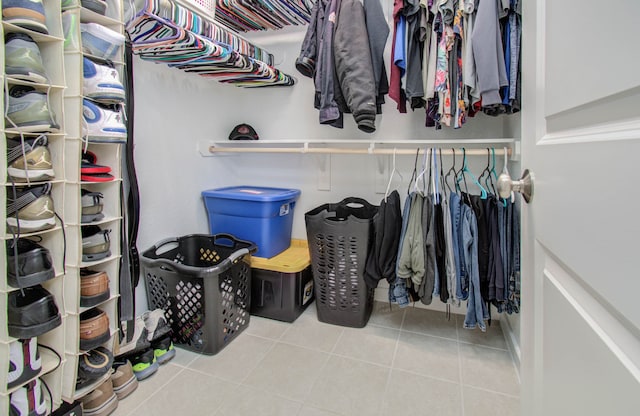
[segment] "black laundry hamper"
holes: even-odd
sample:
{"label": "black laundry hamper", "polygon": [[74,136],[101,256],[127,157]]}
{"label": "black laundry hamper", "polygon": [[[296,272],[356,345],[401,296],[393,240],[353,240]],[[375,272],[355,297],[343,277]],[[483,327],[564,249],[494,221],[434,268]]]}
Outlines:
{"label": "black laundry hamper", "polygon": [[322,322],[343,326],[360,328],[366,325],[372,312],[374,289],[367,286],[363,277],[367,256],[373,241],[373,219],[379,208],[360,198],[346,198],[338,203],[321,205],[305,214],[305,221],[311,259],[316,296],[317,319]]}
{"label": "black laundry hamper", "polygon": [[257,249],[253,243],[237,239],[230,234],[217,234],[213,235],[195,234],[176,238],[165,239],[142,253],[141,262],[144,277],[149,308],[154,309],[159,308],[163,309],[172,329],[173,342],[193,351],[206,354],[215,354],[235,338],[248,326],[250,317],[251,276],[250,257]]}

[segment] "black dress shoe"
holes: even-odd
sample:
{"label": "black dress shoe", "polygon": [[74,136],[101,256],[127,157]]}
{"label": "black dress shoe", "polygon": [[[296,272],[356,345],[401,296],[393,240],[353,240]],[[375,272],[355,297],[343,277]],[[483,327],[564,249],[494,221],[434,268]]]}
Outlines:
{"label": "black dress shoe", "polygon": [[32,286],[53,278],[55,275],[50,251],[33,241],[25,238],[20,238],[16,240],[10,240],[6,242],[7,264],[7,280],[8,284],[16,288]]}
{"label": "black dress shoe", "polygon": [[23,339],[35,337],[43,334],[60,325],[61,323],[61,316],[52,294],[45,289],[40,284],[32,287],[28,287],[21,290],[17,290],[9,293],[8,298],[8,330],[9,336],[16,338]]}

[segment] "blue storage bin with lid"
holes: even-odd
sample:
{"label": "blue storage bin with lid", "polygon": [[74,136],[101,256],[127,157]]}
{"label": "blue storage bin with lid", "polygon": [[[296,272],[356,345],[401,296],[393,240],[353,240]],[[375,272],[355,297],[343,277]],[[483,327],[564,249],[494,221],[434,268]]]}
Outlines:
{"label": "blue storage bin with lid", "polygon": [[288,248],[291,243],[291,234],[295,204],[300,195],[300,190],[294,189],[248,186],[234,186],[202,191],[202,195],[209,216],[210,234],[229,233],[240,239],[247,240],[255,243],[258,249],[254,256],[269,258],[275,256]]}

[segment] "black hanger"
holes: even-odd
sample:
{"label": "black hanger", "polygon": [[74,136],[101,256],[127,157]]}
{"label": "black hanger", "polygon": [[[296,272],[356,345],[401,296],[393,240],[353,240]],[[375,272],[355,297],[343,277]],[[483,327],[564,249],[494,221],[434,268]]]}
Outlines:
{"label": "black hanger", "polygon": [[[452,148],[453,162],[451,167],[447,172],[446,176],[444,178],[444,182],[450,193],[454,192],[450,186],[449,187],[448,179],[453,172],[454,176],[454,181],[455,179],[457,174],[455,169],[456,159],[456,153],[454,148]],[[458,190],[457,185],[458,184],[454,183],[454,189]]]}

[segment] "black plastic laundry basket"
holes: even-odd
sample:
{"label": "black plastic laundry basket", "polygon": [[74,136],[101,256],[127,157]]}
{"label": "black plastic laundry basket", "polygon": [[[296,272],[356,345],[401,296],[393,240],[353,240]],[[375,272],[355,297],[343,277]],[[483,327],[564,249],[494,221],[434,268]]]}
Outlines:
{"label": "black plastic laundry basket", "polygon": [[141,260],[149,308],[153,309],[160,308],[164,310],[172,329],[173,342],[196,352],[207,354],[216,354],[248,326],[250,315],[251,274],[250,255],[257,250],[253,243],[237,239],[228,233],[214,235],[191,235],[163,240],[141,254]]}
{"label": "black plastic laundry basket", "polygon": [[366,261],[372,242],[373,217],[378,212],[378,206],[371,205],[366,200],[358,198],[347,198],[337,204],[325,204],[306,213],[305,218],[307,236],[309,245],[316,296],[316,307],[319,321],[332,324],[351,327],[363,327],[367,324],[373,308],[373,299],[374,289],[368,287],[363,277]]}

